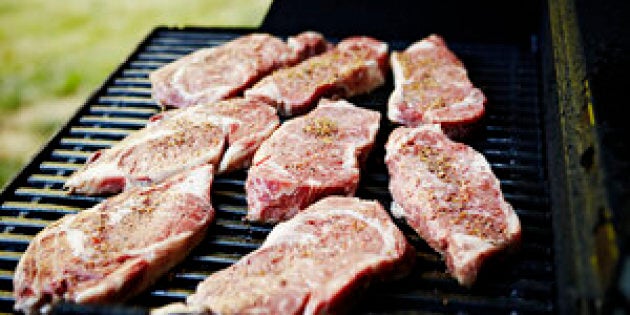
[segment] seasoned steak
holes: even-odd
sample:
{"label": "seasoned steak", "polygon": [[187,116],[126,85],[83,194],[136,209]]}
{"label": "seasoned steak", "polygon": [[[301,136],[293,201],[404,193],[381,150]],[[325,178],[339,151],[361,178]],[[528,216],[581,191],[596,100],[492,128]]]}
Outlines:
{"label": "seasoned steak", "polygon": [[247,219],[254,221],[275,222],[288,219],[318,199],[330,195],[354,195],[359,181],[360,165],[365,159],[373,144],[379,126],[380,114],[374,111],[356,107],[345,100],[331,101],[323,99],[315,110],[304,116],[287,121],[265,141],[255,155],[252,167],[248,173],[245,188],[247,194],[248,210]]}
{"label": "seasoned steak", "polygon": [[63,301],[78,303],[105,303],[120,302],[139,293],[181,260],[201,241],[214,216],[210,198],[210,190],[213,177],[211,165],[200,166],[175,176],[158,185],[144,188],[135,187],[108,199],[90,209],[66,216],[52,224],[36,235],[21,258],[14,275],[15,310],[28,314],[47,313],[53,304]]}
{"label": "seasoned steak", "polygon": [[134,133],[110,148],[98,151],[87,161],[85,166],[77,171],[66,181],[65,186],[72,192],[91,194],[116,193],[131,185],[157,183],[171,175],[196,165],[213,164],[219,174],[248,166],[254,153],[263,140],[270,136],[280,122],[274,109],[259,101],[236,98],[228,100],[170,111],[154,116],[145,128]]}
{"label": "seasoned steak", "polygon": [[436,35],[432,35],[406,48],[405,52],[394,52],[391,56],[391,65],[393,70],[395,82],[395,88],[388,101],[388,116],[391,121],[399,123],[412,127],[424,124],[440,124],[445,132],[456,139],[466,136],[470,130],[484,115],[486,99],[482,91],[474,87],[468,77],[467,72],[460,60],[449,50],[442,38]]}
{"label": "seasoned steak", "polygon": [[416,128],[399,127],[393,131],[386,145],[386,162],[390,176],[390,189],[393,198],[392,213],[397,217],[405,218],[408,224],[433,248],[445,257],[448,270],[462,285],[469,286],[473,284],[480,268],[488,258],[519,243],[521,235],[521,229],[519,220],[511,205],[505,201],[500,188],[500,184],[483,155],[463,144],[451,141],[441,130],[439,125],[423,125]]}
{"label": "seasoned steak", "polygon": [[184,107],[198,104],[211,103],[226,98],[234,96],[272,71],[281,67],[293,65],[312,55],[321,53],[329,48],[328,44],[321,34],[313,32],[305,32],[288,39],[286,44],[281,40],[268,34],[252,34],[240,37],[223,45],[211,48],[200,49],[155,71],[150,74],[153,98],[162,106]]}
{"label": "seasoned steak", "polygon": [[289,116],[304,113],[311,109],[315,101],[321,97],[335,95],[343,97],[349,97],[359,94],[367,93],[384,84],[387,66],[388,47],[386,43],[367,37],[351,37],[342,41],[333,49],[321,55],[310,58],[293,67],[282,69],[265,78],[244,93],[247,98],[258,98],[275,105],[282,116]]}
{"label": "seasoned steak", "polygon": [[383,280],[406,275],[410,270],[415,258],[415,251],[378,202],[346,197],[327,197],[314,204],[290,220],[277,225],[260,248],[244,257],[234,265],[211,275],[198,286],[196,292],[187,298],[187,305],[179,304],[155,311],[154,314],[195,312],[203,312],[215,314],[330,314],[348,310],[359,291],[374,279]]}

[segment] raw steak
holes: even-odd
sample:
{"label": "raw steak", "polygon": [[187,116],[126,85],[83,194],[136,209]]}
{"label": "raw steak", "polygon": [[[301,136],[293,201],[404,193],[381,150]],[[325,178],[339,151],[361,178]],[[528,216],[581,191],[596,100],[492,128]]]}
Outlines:
{"label": "raw steak", "polygon": [[382,280],[405,276],[410,270],[415,258],[415,252],[378,202],[346,197],[327,197],[312,205],[289,221],[277,225],[260,248],[246,256],[232,266],[211,275],[198,286],[195,294],[188,297],[187,305],[179,304],[155,311],[154,314],[195,312],[219,314],[330,314],[348,310],[357,295],[372,279]]}
{"label": "raw steak", "polygon": [[211,102],[234,96],[272,71],[281,67],[293,65],[312,55],[321,53],[328,49],[329,45],[325,40],[322,35],[314,32],[304,32],[295,37],[289,38],[286,44],[279,39],[268,34],[252,34],[240,37],[223,45],[211,48],[200,49],[151,73],[150,77],[153,97],[160,105],[182,107]]}
{"label": "raw steak", "polygon": [[322,96],[337,95],[343,97],[349,97],[359,94],[367,93],[384,84],[387,66],[388,47],[386,43],[367,37],[351,37],[340,42],[335,48],[321,55],[313,57],[293,67],[282,69],[265,78],[244,93],[247,98],[260,98],[276,106],[281,115],[288,116],[303,113],[309,110],[315,101]]}
{"label": "raw steak", "polygon": [[380,120],[380,114],[374,111],[357,107],[345,101],[331,101],[323,99],[315,110],[304,116],[287,121],[266,140],[254,156],[253,165],[249,171],[245,186],[248,204],[248,220],[254,221],[275,222],[288,219],[318,199],[330,195],[353,195],[359,182],[360,164],[367,156],[375,140]]}
{"label": "raw steak", "polygon": [[449,50],[442,38],[436,35],[432,35],[406,48],[405,52],[394,52],[391,56],[391,65],[393,70],[395,82],[395,88],[388,101],[388,116],[391,121],[399,123],[412,127],[424,124],[440,124],[445,132],[456,139],[466,136],[470,130],[484,115],[486,99],[482,91],[474,87],[468,77],[467,72],[460,60]]}
{"label": "raw steak", "polygon": [[464,286],[472,285],[482,264],[490,257],[519,243],[521,235],[521,229],[519,219],[510,204],[505,201],[500,188],[500,184],[483,155],[463,144],[451,141],[441,130],[439,125],[423,125],[417,128],[400,127],[393,131],[386,145],[386,162],[390,176],[390,189],[393,198],[392,213],[397,217],[405,218],[409,225],[433,248],[444,256],[449,272]]}
{"label": "raw steak", "polygon": [[133,188],[106,200],[90,209],[64,217],[37,234],[22,257],[15,271],[14,280],[15,310],[28,314],[47,313],[52,305],[63,300],[78,303],[105,303],[120,302],[142,291],[173,266],[182,260],[202,239],[214,216],[210,198],[210,190],[213,177],[212,166],[206,164],[175,176],[158,185],[144,188]]}
{"label": "raw steak", "polygon": [[214,165],[219,174],[248,166],[254,153],[263,140],[270,136],[280,122],[274,109],[259,101],[236,98],[228,100],[170,111],[154,116],[145,128],[134,133],[112,147],[97,152],[87,161],[85,166],[77,171],[64,184],[72,192],[88,194],[116,193],[131,185],[157,183],[171,175],[196,165],[209,163]]}

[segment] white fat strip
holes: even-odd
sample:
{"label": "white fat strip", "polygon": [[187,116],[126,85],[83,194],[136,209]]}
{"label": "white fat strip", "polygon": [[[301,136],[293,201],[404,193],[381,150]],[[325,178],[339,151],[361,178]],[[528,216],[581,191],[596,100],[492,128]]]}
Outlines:
{"label": "white fat strip", "polygon": [[365,216],[359,212],[351,209],[331,209],[322,213],[318,212],[314,213],[304,213],[297,216],[291,220],[280,224],[271,232],[261,248],[284,243],[305,243],[316,242],[320,239],[314,235],[308,236],[301,236],[302,232],[298,238],[288,238],[285,236],[295,234],[291,229],[294,226],[298,226],[308,219],[327,219],[334,215],[343,216],[349,216],[361,221],[377,230],[384,242],[383,253],[391,251],[395,252],[396,246],[393,234],[393,224],[387,224],[387,229],[376,219]]}
{"label": "white fat strip", "polygon": [[248,36],[250,40],[254,43],[262,43],[263,41],[267,41],[271,39],[269,35],[262,33],[253,33]]}
{"label": "white fat strip", "polygon": [[[256,97],[261,97],[268,98],[275,101],[281,100],[281,94],[277,86],[273,80],[268,79],[261,81],[261,84],[257,84],[253,87],[245,91],[245,96],[248,98],[253,96]],[[267,77],[270,78],[272,77]]]}
{"label": "white fat strip", "polygon": [[[206,94],[213,94],[222,96],[229,92],[234,87],[223,85],[217,85],[215,84],[211,85],[207,88],[192,93],[187,90],[184,85],[180,82],[185,73],[187,68],[188,68],[189,64],[185,64],[178,68],[173,75],[171,82],[172,86],[186,99],[193,99],[197,98]],[[234,72],[237,73],[244,70],[241,64],[234,64],[235,67]]]}
{"label": "white fat strip", "polygon": [[167,171],[155,174],[155,172],[152,177],[151,180],[155,182],[160,182],[167,178],[183,171],[192,167],[209,163],[217,154],[217,151],[221,152],[223,150],[223,146],[217,146],[212,150],[208,150],[205,154],[200,156],[195,159],[191,159],[185,164],[181,164]]}
{"label": "white fat strip", "polygon": [[[246,138],[238,141],[229,146],[225,152],[218,168],[218,174],[228,170],[228,166],[236,159],[250,154],[257,151],[270,136],[278,126],[278,121],[268,122],[264,130],[251,134]],[[244,147],[241,143],[250,141],[255,138],[255,141],[250,143],[249,147]],[[255,163],[257,160],[255,156],[251,158]],[[253,161],[244,161],[246,165],[251,163]],[[269,110],[273,110],[271,106]]]}
{"label": "white fat strip", "polygon": [[208,166],[198,168],[193,171],[186,176],[184,180],[178,183],[172,188],[172,192],[175,193],[179,192],[179,193],[197,196],[198,197],[203,200],[207,200],[209,198],[208,193],[210,186],[212,182],[212,169]]}
{"label": "white fat strip", "polygon": [[225,133],[229,133],[232,125],[238,125],[242,124],[242,121],[233,117],[216,113],[213,108],[210,108],[202,106],[194,106],[181,109],[179,109],[180,112],[164,120],[172,121],[179,120],[184,121],[193,126],[198,125],[203,125],[209,123],[213,125],[221,127],[222,131]]}
{"label": "white fat strip", "polygon": [[470,170],[474,172],[486,173],[487,172],[492,172],[491,168],[488,162],[482,154],[478,152],[473,150],[474,154],[472,159],[463,155],[459,156],[460,160],[458,162],[467,164]]}
{"label": "white fat strip", "polygon": [[80,230],[74,229],[67,229],[65,234],[68,244],[72,250],[72,254],[76,257],[80,257],[85,251],[85,240],[86,236],[84,232]]}
{"label": "white fat strip", "polygon": [[378,63],[376,61],[372,60],[366,60],[363,64],[366,68],[373,69],[378,69]]}
{"label": "white fat strip", "polygon": [[472,89],[470,92],[462,101],[452,104],[451,107],[456,108],[461,107],[465,107],[473,105],[480,103],[479,100],[481,98],[480,91],[477,89]]}
{"label": "white fat strip", "polygon": [[[146,128],[139,131],[137,131],[142,133],[142,137],[137,137],[138,134],[136,133],[134,138],[128,141],[122,142],[120,144],[124,144],[124,147],[130,147],[152,140],[170,136],[175,134],[176,130],[168,128]],[[118,147],[118,146],[111,148],[114,149]],[[177,117],[176,115],[172,117]]]}
{"label": "white fat strip", "polygon": [[271,231],[267,238],[262,245],[261,248],[266,248],[278,244],[289,243],[297,243],[306,244],[310,243],[317,242],[318,238],[314,234],[300,233],[296,233],[292,230],[294,225],[300,225],[295,218],[294,219],[277,224],[275,228]]}
{"label": "white fat strip", "polygon": [[521,230],[520,223],[518,216],[514,210],[511,205],[504,200],[502,200],[502,204],[501,208],[502,208],[505,214],[506,218],[506,222],[507,226],[506,231],[508,235],[512,235],[520,231]]}
{"label": "white fat strip", "polygon": [[403,218],[406,216],[406,212],[405,211],[399,204],[394,201],[392,201],[391,204],[391,209],[390,207],[393,216],[397,218]]}
{"label": "white fat strip", "polygon": [[105,278],[96,283],[96,285],[89,287],[75,293],[75,302],[79,304],[84,303],[91,298],[105,295],[108,291],[109,292],[113,291],[118,293],[127,280],[125,277],[128,274],[122,274],[120,266],[115,270]]}
{"label": "white fat strip", "polygon": [[237,142],[227,148],[227,150],[225,151],[217,169],[217,173],[222,173],[228,171],[230,167],[234,167],[233,163],[242,157],[247,155],[253,151],[253,148],[248,148]]}
{"label": "white fat strip", "polygon": [[[495,246],[481,238],[461,233],[455,233],[451,235],[449,246],[447,251],[453,256],[453,263],[456,271],[457,270],[463,267],[471,261],[478,259],[479,254],[487,251],[493,248]],[[453,244],[457,244],[454,247]]]}
{"label": "white fat strip", "polygon": [[274,160],[272,159],[268,159],[270,160],[267,160],[266,164],[276,172],[279,173],[288,178],[294,180],[295,178],[292,173],[287,170],[284,166],[279,164]]}
{"label": "white fat strip", "polygon": [[117,224],[121,221],[123,217],[131,213],[132,211],[130,207],[124,206],[126,207],[121,207],[117,209],[118,210],[112,212],[108,212],[109,219],[108,220],[108,225],[109,225],[113,226]]}
{"label": "white fat strip", "polygon": [[[281,107],[281,112],[284,113],[285,116],[292,116],[293,114],[292,109],[293,109],[291,104],[287,103],[284,103],[280,105]],[[275,87],[275,84],[274,85]]]}
{"label": "white fat strip", "polygon": [[364,75],[363,80],[364,81],[362,85],[356,86],[351,89],[346,86],[343,86],[346,91],[346,97],[350,97],[356,95],[366,93],[370,91],[375,87],[381,85],[385,80],[384,76],[377,63],[373,61],[364,62],[364,66],[367,71]]}
{"label": "white fat strip", "polygon": [[242,124],[242,121],[238,119],[233,118],[233,117],[218,115],[212,115],[208,117],[206,121],[210,123],[221,127],[223,132],[227,134],[231,131],[231,126],[234,125],[238,125]]}
{"label": "white fat strip", "polygon": [[378,48],[377,50],[379,54],[386,54],[388,52],[389,48],[387,44],[385,43],[381,43]]}
{"label": "white fat strip", "polygon": [[174,243],[179,242],[188,238],[193,235],[193,231],[183,231],[183,232],[165,239],[160,242],[154,243],[146,247],[125,251],[127,252],[123,253],[131,256],[138,255],[143,255],[145,259],[150,263],[155,257],[155,253],[161,248],[167,248],[169,245],[169,243]]}
{"label": "white fat strip", "polygon": [[125,175],[120,169],[117,165],[118,159],[113,160],[115,161],[110,161],[103,163],[95,162],[98,167],[91,167],[89,163],[87,167],[86,167],[74,174],[66,181],[65,185],[68,187],[81,187],[84,183],[88,183],[94,179],[98,179],[114,177],[118,176],[125,177]]}
{"label": "white fat strip", "polygon": [[[73,215],[56,228],[58,230],[52,233],[57,233],[57,235],[64,233],[66,238],[67,243],[75,257],[81,257],[90,253],[85,253],[89,250],[92,251],[92,249],[86,248],[85,243],[87,236],[84,231],[70,227],[72,223],[76,219],[77,215]],[[95,208],[91,208],[83,211],[83,213],[93,212],[94,213],[99,213]],[[56,238],[54,239],[58,240],[57,236]]]}
{"label": "white fat strip", "polygon": [[[432,122],[435,118],[436,114],[455,109],[460,109],[468,107],[478,106],[482,106],[480,101],[484,98],[480,95],[481,91],[474,87],[467,96],[462,100],[458,102],[449,105],[449,106],[437,109],[429,110],[424,114],[424,120],[428,122]],[[461,115],[460,119],[472,118],[477,115],[476,111],[471,110],[469,111],[463,111],[459,113],[464,114],[468,115]]]}
{"label": "white fat strip", "polygon": [[406,50],[408,51],[423,50],[433,49],[437,46],[432,42],[427,40],[423,40],[414,44]]}
{"label": "white fat strip", "polygon": [[395,140],[397,140],[392,146],[396,151],[390,153],[388,149],[387,155],[395,154],[400,148],[402,143],[406,143],[410,141],[414,138],[420,133],[424,131],[432,131],[442,133],[441,128],[439,124],[424,124],[414,128],[407,128],[403,129],[404,134]]}
{"label": "white fat strip", "polygon": [[368,125],[369,134],[370,139],[369,142],[373,143],[375,139],[379,129],[380,113],[378,116],[379,118],[376,124],[372,124]]}
{"label": "white fat strip", "polygon": [[304,182],[311,187],[317,187],[322,185],[321,181],[310,178],[309,178]]}
{"label": "white fat strip", "polygon": [[357,108],[356,106],[345,100],[340,100],[334,101],[327,99],[322,99],[318,105],[318,108],[332,107],[343,108]]}
{"label": "white fat strip", "polygon": [[404,70],[403,72],[402,64],[399,59],[399,57],[401,53],[399,52],[397,53],[393,53],[390,58],[390,62],[392,69],[393,74],[394,76],[396,89],[399,89],[400,87],[405,81]]}
{"label": "white fat strip", "polygon": [[393,74],[394,80],[394,89],[390,96],[388,100],[388,109],[387,116],[389,120],[394,122],[403,123],[402,113],[400,108],[400,104],[403,100],[403,90],[402,88],[405,83],[411,82],[411,80],[405,77],[403,69],[402,64],[399,59],[399,53],[392,53],[390,57],[390,62]]}
{"label": "white fat strip", "polygon": [[392,93],[388,101],[388,107],[387,116],[389,120],[395,122],[402,123],[402,113],[397,105],[397,104],[402,98],[402,92],[400,89],[396,88]]}
{"label": "white fat strip", "polygon": [[[293,52],[297,52],[302,45],[301,44],[299,40],[298,40],[294,37],[289,37],[286,42],[287,45]],[[284,58],[281,60],[285,60]]]}
{"label": "white fat strip", "polygon": [[345,169],[356,169],[358,168],[358,164],[357,157],[355,154],[355,150],[354,146],[346,146],[345,148],[344,146],[343,162],[342,167]]}

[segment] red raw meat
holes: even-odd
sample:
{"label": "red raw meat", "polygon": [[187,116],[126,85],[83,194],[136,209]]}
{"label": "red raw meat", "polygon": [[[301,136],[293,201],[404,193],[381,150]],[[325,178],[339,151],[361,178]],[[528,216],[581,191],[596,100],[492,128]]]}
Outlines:
{"label": "red raw meat", "polygon": [[409,225],[433,248],[445,257],[448,270],[462,285],[469,286],[473,284],[482,265],[490,257],[506,249],[515,247],[520,241],[521,229],[518,217],[510,204],[506,202],[501,191],[500,184],[483,155],[466,145],[451,141],[441,130],[439,125],[423,125],[417,128],[400,127],[393,131],[386,145],[386,162],[390,176],[390,189],[393,198],[392,213],[397,217],[405,218]]}
{"label": "red raw meat", "polygon": [[365,159],[373,144],[379,127],[380,116],[378,112],[354,106],[346,101],[331,101],[324,99],[315,110],[306,115],[287,121],[264,142],[255,155],[246,182],[248,209],[247,219],[254,221],[275,222],[288,219],[313,202],[323,197],[334,194],[350,196],[354,194],[359,181],[360,165]]}
{"label": "red raw meat", "polygon": [[388,101],[388,116],[391,121],[399,123],[412,127],[424,124],[440,124],[445,132],[453,138],[465,137],[483,116],[485,111],[486,98],[481,90],[473,86],[468,77],[467,72],[460,60],[449,50],[442,38],[436,35],[431,35],[425,39],[415,43],[402,52],[394,52],[391,56],[391,65],[393,70],[395,82],[395,88]]}
{"label": "red raw meat", "polygon": [[14,275],[15,310],[30,314],[47,313],[53,304],[63,301],[78,303],[117,303],[139,293],[185,257],[202,239],[214,216],[210,193],[213,178],[212,165],[200,166],[175,176],[158,185],[142,188],[136,187],[108,199],[90,209],[66,216],[50,225],[36,235],[21,258]]}
{"label": "red raw meat", "polygon": [[329,45],[321,34],[313,32],[305,32],[288,39],[286,44],[281,40],[268,34],[252,34],[240,37],[220,46],[201,49],[160,68],[150,74],[153,98],[162,106],[186,107],[199,104],[210,103],[236,95],[264,76],[276,69],[287,66],[293,65],[312,55],[321,53],[328,49]]}
{"label": "red raw meat", "polygon": [[175,304],[153,312],[153,314],[193,313],[232,314],[333,314],[349,310],[357,294],[373,280],[384,280],[405,276],[410,270],[415,258],[415,251],[378,202],[346,197],[327,197],[314,204],[290,220],[277,225],[260,248],[244,257],[234,265],[211,275],[198,286],[196,292],[187,298],[187,304]]}
{"label": "red raw meat", "polygon": [[312,57],[293,67],[281,69],[266,77],[244,93],[247,98],[258,98],[276,106],[281,116],[289,116],[304,113],[311,109],[316,100],[323,96],[335,95],[348,98],[355,95],[367,93],[384,84],[387,67],[388,44],[368,37],[351,37],[342,41],[333,49],[321,55]]}
{"label": "red raw meat", "polygon": [[70,176],[64,185],[72,192],[88,194],[116,193],[132,185],[156,183],[176,173],[196,165],[213,164],[218,173],[222,173],[249,166],[252,157],[258,147],[275,129],[280,123],[274,109],[259,101],[236,98],[223,101],[169,111],[154,116],[146,127],[132,134],[111,148],[98,151],[87,161],[85,166]]}

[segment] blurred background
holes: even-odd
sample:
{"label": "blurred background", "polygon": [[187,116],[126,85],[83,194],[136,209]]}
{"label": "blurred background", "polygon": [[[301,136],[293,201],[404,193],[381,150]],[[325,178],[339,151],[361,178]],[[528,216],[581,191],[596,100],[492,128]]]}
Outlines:
{"label": "blurred background", "polygon": [[180,1],[158,0],[115,1],[101,0],[73,0],[57,1],[35,0],[0,0],[0,188],[4,186],[74,112],[86,99],[126,57],[152,28],[158,25],[181,26],[256,26],[260,24],[272,0],[188,0]]}

